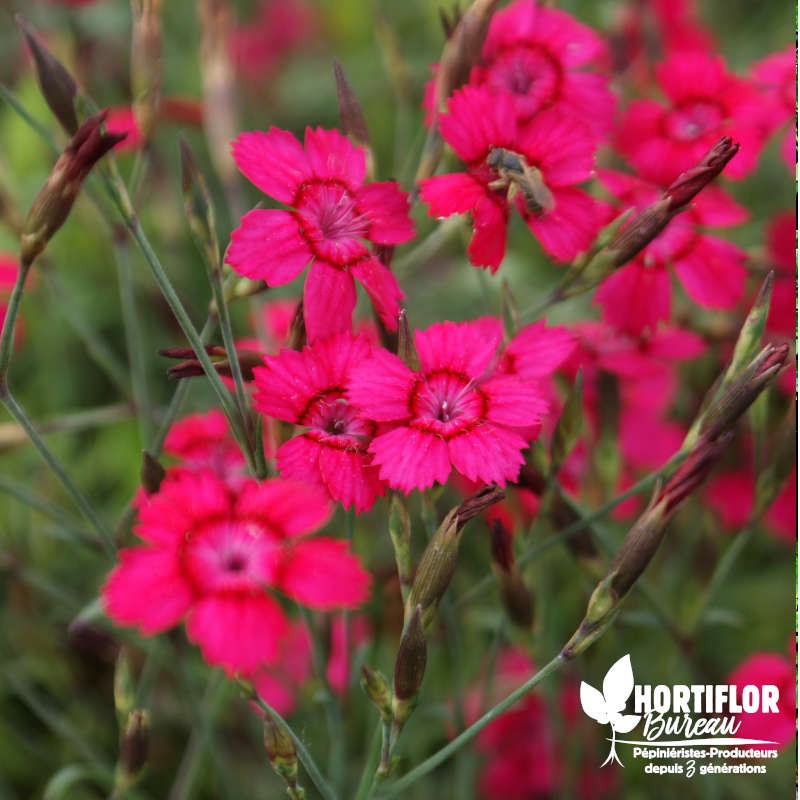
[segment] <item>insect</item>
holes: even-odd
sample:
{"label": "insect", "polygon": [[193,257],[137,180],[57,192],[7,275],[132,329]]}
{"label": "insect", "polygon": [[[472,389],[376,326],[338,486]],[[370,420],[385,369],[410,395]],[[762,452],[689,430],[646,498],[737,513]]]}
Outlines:
{"label": "insect", "polygon": [[536,167],[528,165],[524,157],[516,152],[502,148],[493,148],[489,153],[486,160],[487,165],[498,174],[497,179],[489,183],[489,189],[507,189],[507,200],[512,203],[519,192],[522,196],[526,207],[529,212],[538,216],[552,210],[555,205],[554,197],[543,180],[541,171]]}

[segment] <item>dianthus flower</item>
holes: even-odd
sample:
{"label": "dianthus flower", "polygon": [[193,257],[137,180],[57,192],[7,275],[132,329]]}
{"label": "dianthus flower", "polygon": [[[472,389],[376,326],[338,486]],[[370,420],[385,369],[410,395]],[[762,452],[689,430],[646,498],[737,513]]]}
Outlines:
{"label": "dianthus flower", "polygon": [[[465,163],[467,171],[436,176],[420,182],[420,196],[428,204],[430,216],[443,217],[458,213],[471,213],[474,234],[468,247],[469,258],[472,264],[497,270],[504,256],[509,208],[514,205],[545,250],[559,261],[568,261],[589,246],[599,228],[598,202],[573,185],[592,177],[595,141],[581,122],[570,120],[555,110],[543,111],[525,125],[518,125],[513,99],[506,93],[496,93],[487,87],[466,86],[448,100],[448,113],[439,118],[441,135]],[[516,181],[525,169],[532,170],[538,194],[530,203]],[[507,165],[490,166],[497,159],[507,160]]]}
{"label": "dianthus flower", "polygon": [[[7,254],[0,253],[0,330],[2,330],[6,315],[7,303],[17,279],[18,271],[18,262],[15,257]],[[17,332],[15,332],[15,340],[16,342]]]}
{"label": "dianthus flower", "polygon": [[125,139],[116,144],[114,149],[118,152],[126,152],[139,149],[142,145],[143,139],[132,108],[128,106],[112,108],[106,120],[106,128],[111,133],[126,134]]}
{"label": "dianthus flower", "polygon": [[[739,224],[747,218],[747,212],[717,187],[707,186],[694,199],[691,206],[671,220],[666,228],[631,261],[608,277],[596,292],[595,302],[603,307],[603,319],[618,329],[635,336],[648,329],[654,330],[658,323],[670,319],[671,289],[668,267],[672,267],[690,298],[704,308],[731,308],[741,299],[746,278],[745,252],[731,243],[706,234],[703,229],[710,226],[721,227]],[[621,203],[622,208],[635,207],[641,210],[662,195],[659,188],[635,177],[603,169],[598,173],[603,184]]]}
{"label": "dianthus flower", "polygon": [[395,277],[364,244],[395,245],[413,238],[413,225],[408,215],[408,196],[393,182],[364,183],[366,163],[365,150],[354,145],[339,131],[307,128],[303,145],[289,132],[273,127],[267,132],[242,133],[233,144],[233,155],[238,167],[259,189],[293,209],[256,209],[246,214],[233,234],[226,259],[239,274],[274,286],[290,282],[311,262],[303,294],[305,322],[310,342],[349,329],[356,300],[354,277],[363,285],[384,325],[394,331],[403,293]]}
{"label": "dianthus flower", "polygon": [[601,36],[560,9],[544,7],[535,0],[517,0],[493,15],[478,65],[473,71],[469,82],[478,85],[487,85],[512,97],[519,120],[525,122],[548,109],[556,109],[569,119],[583,122],[596,137],[608,133],[611,127],[615,108],[615,97],[609,89],[606,75],[584,68],[602,66],[608,59],[606,46]]}
{"label": "dianthus flower", "polygon": [[767,113],[764,120],[770,134],[788,123],[788,128],[781,143],[780,153],[786,163],[793,172],[796,164],[796,126],[795,122],[797,103],[797,63],[796,48],[794,43],[781,52],[770,55],[753,65],[751,74],[767,102]]}
{"label": "dianthus flower", "polygon": [[404,493],[445,482],[453,469],[472,480],[503,485],[515,479],[524,460],[522,453],[528,443],[519,430],[538,425],[547,408],[534,383],[496,371],[503,329],[498,319],[486,318],[464,323],[442,322],[414,334],[420,369],[414,372],[395,355],[377,348],[370,359],[352,370],[348,398],[365,416],[385,425],[368,448],[383,480]]}
{"label": "dianthus flower", "polygon": [[246,459],[231,433],[226,417],[220,409],[212,409],[207,412],[191,414],[174,423],[169,430],[164,442],[164,451],[180,460],[179,468],[194,472],[211,471],[214,475],[234,488],[242,484],[246,479]]}
{"label": "dianthus flower", "polygon": [[764,140],[762,112],[757,92],[750,83],[728,72],[721,57],[695,52],[683,52],[675,54],[656,68],[657,82],[666,96],[666,104],[650,99],[636,100],[630,103],[617,129],[617,145],[642,177],[666,186],[679,173],[694,166],[716,141],[725,135],[733,135],[741,145],[739,153],[726,170],[728,177],[740,178],[754,170]]}
{"label": "dianthus flower", "polygon": [[[305,624],[299,621],[290,621],[286,633],[281,639],[279,652],[273,664],[263,665],[247,678],[252,681],[254,687],[259,696],[281,715],[286,715],[292,712],[296,705],[302,687],[310,677],[312,669],[312,645],[311,638]],[[258,713],[263,713],[257,705]]]}
{"label": "dianthus flower", "polygon": [[328,520],[332,511],[325,495],[310,487],[278,479],[246,483],[236,492],[209,472],[197,474],[185,473],[166,478],[159,491],[140,505],[136,533],[146,544],[120,551],[120,563],[110,574],[101,592],[108,616],[117,623],[135,626],[147,636],[168,630],[185,618],[188,638],[199,645],[206,661],[231,673],[253,674],[261,665],[274,663],[288,629],[286,614],[267,589],[277,590],[300,604],[323,610],[356,606],[366,598],[370,579],[344,541],[326,537],[307,538]]}
{"label": "dianthus flower", "polygon": [[353,367],[368,358],[372,348],[364,337],[343,333],[306,347],[300,352],[285,349],[277,356],[264,358],[265,366],[254,370],[256,393],[254,401],[256,409],[271,417],[305,427],[306,431],[285,442],[277,451],[277,461],[282,477],[311,482],[323,488],[333,500],[341,502],[346,509],[354,505],[357,512],[367,511],[385,490],[367,450],[377,426],[348,402],[346,395]]}
{"label": "dianthus flower", "polygon": [[738,666],[728,677],[727,682],[740,688],[749,685],[761,686],[772,685],[779,687],[778,714],[757,712],[738,715],[737,720],[740,724],[737,735],[744,738],[751,738],[776,742],[779,750],[793,742],[796,734],[796,669],[789,659],[779,653],[760,652],[752,655]]}
{"label": "dianthus flower", "polygon": [[796,294],[797,263],[796,258],[796,213],[792,211],[779,214],[770,222],[767,231],[767,251],[770,267],[775,270],[772,296],[766,326],[768,331],[794,339],[797,327]]}

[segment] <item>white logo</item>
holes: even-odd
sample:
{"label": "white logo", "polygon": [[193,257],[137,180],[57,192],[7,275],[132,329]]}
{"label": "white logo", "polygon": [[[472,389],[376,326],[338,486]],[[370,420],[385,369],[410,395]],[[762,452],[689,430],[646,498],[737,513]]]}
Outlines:
{"label": "white logo", "polygon": [[[745,714],[778,714],[779,689],[773,685],[636,685],[629,653],[613,664],[604,677],[601,692],[585,681],[580,684],[580,698],[583,712],[600,724],[611,726],[611,749],[601,767],[613,762],[623,766],[616,749],[618,744],[633,745],[633,757],[650,760],[644,768],[647,774],[682,774],[686,776],[719,772],[766,772],[764,765],[730,765],[729,759],[769,759],[777,757],[776,741],[736,737]],[[616,735],[630,733],[643,721],[642,740],[619,739]],[[683,758],[686,764],[658,762]],[[630,700],[635,713],[623,713]],[[708,759],[723,759],[722,763],[714,763]],[[764,745],[772,747],[755,748],[751,745]],[[696,766],[698,758],[705,763]]]}
{"label": "white logo", "polygon": [[634,678],[629,655],[625,655],[610,668],[604,677],[602,694],[588,683],[581,681],[580,696],[582,708],[586,714],[601,724],[610,724],[612,729],[611,750],[602,767],[613,761],[623,766],[616,752],[616,733],[626,734],[633,730],[641,719],[641,715],[626,715],[621,713],[634,690]]}

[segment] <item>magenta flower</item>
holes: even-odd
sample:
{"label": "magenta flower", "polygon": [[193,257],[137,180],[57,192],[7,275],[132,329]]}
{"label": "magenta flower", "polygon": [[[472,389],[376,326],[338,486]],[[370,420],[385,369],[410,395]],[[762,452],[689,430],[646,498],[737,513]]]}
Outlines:
{"label": "magenta flower", "polygon": [[347,137],[335,130],[306,128],[304,146],[289,132],[273,127],[267,132],[242,133],[233,144],[233,155],[239,169],[262,191],[289,206],[293,210],[256,209],[243,216],[240,227],[233,232],[226,260],[241,275],[276,286],[290,282],[311,262],[303,294],[306,327],[310,342],[349,329],[356,300],[354,277],[363,285],[384,325],[394,331],[403,293],[395,277],[365,244],[395,245],[413,238],[413,225],[408,215],[408,196],[393,182],[364,184],[366,161],[364,150],[352,144]]}
{"label": "magenta flower", "polygon": [[498,319],[486,318],[464,323],[442,322],[414,334],[420,369],[414,372],[395,355],[377,348],[370,359],[352,370],[348,398],[366,416],[386,426],[368,446],[383,480],[404,493],[446,482],[453,469],[472,480],[503,485],[515,480],[524,461],[522,454],[528,443],[518,430],[538,424],[547,407],[534,384],[496,371],[502,339],[502,327]]}
{"label": "magenta flower", "polygon": [[145,545],[120,551],[120,563],[110,574],[101,592],[108,617],[120,624],[136,626],[146,636],[168,630],[185,618],[189,639],[199,645],[206,661],[231,673],[253,674],[261,665],[274,663],[288,628],[286,614],[267,589],[279,591],[298,603],[320,610],[358,606],[367,596],[370,579],[344,541],[326,537],[307,538],[330,518],[331,508],[323,494],[309,486],[277,479],[257,483],[251,480],[236,493],[211,473],[183,473],[166,479],[159,490],[140,506],[136,532]]}
{"label": "magenta flower", "polygon": [[241,485],[246,479],[246,460],[230,431],[225,415],[218,409],[213,409],[207,412],[188,415],[172,425],[164,441],[164,451],[180,460],[179,468],[192,472],[211,471],[214,475],[234,488]]}
{"label": "magenta flower", "polygon": [[797,698],[796,693],[796,669],[791,661],[779,653],[760,652],[752,655],[738,666],[728,677],[727,682],[742,689],[746,685],[764,686],[771,685],[779,687],[778,713],[743,713],[736,718],[741,723],[736,735],[741,737],[759,739],[776,742],[779,750],[794,742],[796,731]]}
{"label": "magenta flower", "polygon": [[765,120],[769,134],[787,124],[787,129],[781,143],[780,153],[790,170],[794,171],[796,163],[796,145],[797,69],[796,47],[793,43],[782,52],[771,54],[752,66],[751,74],[761,90],[762,97],[767,101]]}
{"label": "magenta flower", "polygon": [[[646,329],[653,330],[660,321],[670,318],[671,292],[668,268],[672,266],[688,295],[699,305],[706,308],[732,308],[742,297],[746,276],[744,251],[730,243],[703,233],[705,227],[721,227],[739,224],[747,218],[747,212],[717,187],[708,186],[694,200],[692,206],[671,220],[668,225],[633,261],[614,272],[596,292],[595,302],[603,307],[603,319],[618,329],[636,336]],[[621,201],[621,208],[635,207],[641,209],[661,196],[661,189],[634,177],[611,171],[600,171],[601,181],[611,194]]]}
{"label": "magenta flower", "polygon": [[465,86],[448,100],[448,113],[442,116],[439,123],[442,136],[465,163],[467,171],[436,176],[420,182],[420,196],[428,204],[430,216],[445,217],[455,213],[471,213],[474,234],[468,247],[469,258],[472,264],[497,270],[504,256],[509,206],[509,186],[497,185],[502,176],[487,161],[492,151],[501,148],[522,157],[528,167],[537,170],[546,202],[534,211],[527,206],[522,192],[518,191],[513,203],[545,250],[560,261],[568,261],[590,245],[599,227],[599,207],[597,202],[573,185],[592,177],[595,141],[584,126],[554,110],[542,112],[526,125],[518,125],[513,98],[507,93],[496,93],[486,87]]}
{"label": "magenta flower", "polygon": [[277,357],[265,357],[265,367],[254,370],[256,388],[255,405],[258,410],[271,417],[305,427],[306,431],[285,442],[277,451],[277,464],[283,477],[312,483],[324,489],[333,500],[341,502],[346,509],[354,505],[357,512],[367,511],[385,491],[367,450],[377,426],[347,401],[346,395],[352,368],[369,357],[372,348],[363,337],[342,333],[304,348],[302,352],[283,350]]}
{"label": "magenta flower", "polygon": [[484,85],[508,94],[512,98],[520,121],[525,122],[547,109],[556,109],[569,119],[581,121],[590,128],[594,136],[603,136],[610,131],[615,109],[615,97],[609,89],[605,75],[584,68],[601,66],[608,58],[607,49],[602,37],[561,9],[543,7],[534,0],[517,0],[493,16],[478,66],[473,72],[470,83]]}
{"label": "magenta flower", "polygon": [[766,329],[775,334],[794,339],[797,327],[796,296],[797,265],[796,260],[796,215],[794,211],[786,211],[775,216],[768,226],[767,235],[767,249],[770,265],[774,270],[774,284]]}
{"label": "magenta flower", "polygon": [[707,53],[677,53],[656,68],[656,75],[659,85],[666,97],[666,103],[650,100],[636,100],[630,103],[618,128],[617,145],[642,177],[666,186],[678,174],[694,166],[723,135],[734,135],[741,148],[737,156],[725,170],[729,177],[740,178],[754,170],[764,140],[763,115],[757,92],[750,83],[728,72],[722,59]]}
{"label": "magenta flower", "polygon": [[[301,689],[311,676],[312,668],[312,645],[311,638],[305,624],[299,621],[290,621],[285,635],[281,638],[278,655],[273,663],[259,667],[254,674],[247,677],[252,683],[259,696],[281,715],[286,715],[292,712],[297,704]],[[261,708],[253,704],[259,714],[263,714]]]}

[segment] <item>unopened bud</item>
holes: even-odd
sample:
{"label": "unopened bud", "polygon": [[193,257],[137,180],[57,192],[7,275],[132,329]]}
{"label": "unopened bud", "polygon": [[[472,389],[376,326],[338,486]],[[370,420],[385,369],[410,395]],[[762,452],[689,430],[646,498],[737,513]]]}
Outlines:
{"label": "unopened bud", "polygon": [[723,383],[727,383],[738,373],[747,366],[758,353],[764,332],[769,311],[774,283],[774,273],[770,271],[760,287],[758,294],[739,332],[730,364],[723,379]]}
{"label": "unopened bud", "polygon": [[123,790],[133,785],[139,777],[147,761],[149,742],[149,714],[145,711],[138,708],[129,713],[120,741],[120,752],[116,780],[116,786],[118,790]]}
{"label": "unopened bud", "polygon": [[305,324],[303,299],[301,298],[298,302],[292,321],[289,328],[286,345],[287,349],[300,350],[306,345],[307,336]]}
{"label": "unopened bud", "polygon": [[304,792],[298,785],[298,761],[295,743],[286,726],[268,710],[264,714],[263,736],[264,746],[270,764],[277,775],[283,779],[286,784],[289,797],[299,800],[304,797]]}
{"label": "unopened bud", "polygon": [[709,150],[697,165],[682,173],[678,177],[665,191],[665,197],[669,198],[672,208],[676,209],[685,208],[701,190],[719,175],[730,160],[735,156],[739,149],[739,143],[734,143],[731,137],[724,136]]}
{"label": "unopened bud", "polygon": [[113,688],[115,708],[121,728],[133,710],[135,699],[135,689],[129,654],[124,646],[120,648],[115,667]]}
{"label": "unopened bud", "polygon": [[[174,359],[184,359],[179,363],[171,367],[167,371],[168,376],[173,379],[181,379],[201,376],[205,374],[203,367],[192,348],[166,348],[158,351],[160,355]],[[245,349],[238,349],[236,353],[243,379],[247,381],[252,381],[254,377],[253,369],[263,365],[263,359],[260,353]],[[226,377],[232,377],[232,368],[225,348],[217,345],[207,345],[203,348],[207,354],[216,360],[212,362],[216,372]]]}
{"label": "unopened bud", "polygon": [[199,168],[186,140],[182,136],[179,141],[185,214],[190,229],[198,247],[206,256],[207,262],[215,268],[219,268],[219,250],[216,232],[216,222],[214,208],[205,178]]}
{"label": "unopened bud", "polygon": [[404,496],[394,492],[390,498],[388,527],[394,551],[399,580],[404,602],[410,589],[412,577],[412,567],[410,547],[411,535],[411,522]]}
{"label": "unopened bud", "polygon": [[534,609],[532,596],[525,584],[515,564],[511,542],[511,534],[500,520],[494,520],[491,533],[491,545],[493,570],[498,580],[502,603],[512,623],[527,630],[532,626],[534,619]]}
{"label": "unopened bud", "polygon": [[392,706],[393,720],[397,726],[401,727],[413,711],[416,697],[423,680],[427,661],[427,645],[423,629],[422,614],[422,607],[417,604],[405,627],[400,643],[395,663],[394,678],[394,694]]}
{"label": "unopened bud", "polygon": [[109,110],[104,110],[87,119],[79,128],[57,161],[44,185],[35,198],[25,220],[21,237],[21,260],[23,265],[30,265],[42,251],[67,218],[83,182],[97,161],[116,144],[125,138],[125,134],[109,134],[103,132],[103,124]]}
{"label": "unopened bud", "polygon": [[388,723],[392,717],[392,698],[387,679],[380,671],[374,670],[364,663],[361,667],[362,676],[360,683],[363,690],[370,700],[376,707],[383,722]]}
{"label": "unopened bud", "polygon": [[142,453],[142,463],[140,473],[141,484],[146,494],[151,495],[157,493],[166,475],[165,469],[155,457],[145,449]]}
{"label": "unopened bud", "polygon": [[417,605],[421,606],[426,624],[431,620],[436,608],[452,578],[457,560],[460,533],[466,523],[475,516],[505,496],[503,490],[497,487],[485,487],[447,514],[428,544],[420,559],[406,605],[407,616]]}
{"label": "unopened bud", "polygon": [[148,140],[158,117],[161,94],[161,12],[162,0],[131,0],[132,19],[131,68],[131,83],[133,98],[133,110],[138,128],[144,140]]}
{"label": "unopened bud", "polygon": [[41,42],[34,28],[20,13],[15,18],[22,31],[35,63],[37,78],[44,99],[61,126],[71,136],[78,130],[78,121],[74,102],[78,92],[77,85],[71,74],[63,65]]}
{"label": "unopened bud", "polygon": [[408,319],[407,312],[405,309],[401,309],[398,319],[397,348],[397,355],[409,368],[415,371],[419,369],[419,361]]}
{"label": "unopened bud", "polygon": [[491,533],[491,552],[493,564],[499,572],[510,574],[514,568],[514,558],[511,543],[511,534],[505,526],[499,519],[495,519],[492,524]]}
{"label": "unopened bud", "polygon": [[334,59],[333,64],[340,120],[344,132],[366,151],[367,161],[367,178],[373,178],[375,173],[374,157],[367,125],[363,110],[357,98],[344,73],[343,67],[339,61]]}
{"label": "unopened bud", "polygon": [[444,47],[435,81],[435,96],[437,109],[442,113],[445,109],[446,101],[455,90],[467,82],[473,66],[478,63],[492,16],[498,4],[498,0],[474,0],[455,25],[449,24],[444,28],[450,32]]}

